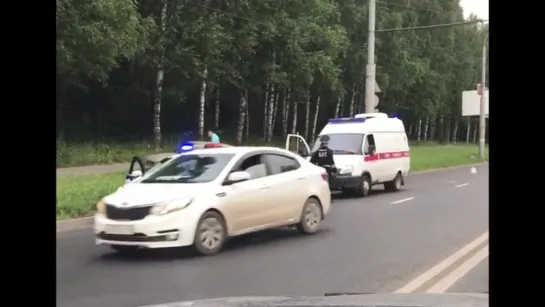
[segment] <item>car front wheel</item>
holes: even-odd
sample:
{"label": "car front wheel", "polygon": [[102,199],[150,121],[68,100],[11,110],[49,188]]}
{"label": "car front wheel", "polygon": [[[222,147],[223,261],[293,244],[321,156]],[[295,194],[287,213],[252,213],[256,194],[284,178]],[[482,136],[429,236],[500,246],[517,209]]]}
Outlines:
{"label": "car front wheel", "polygon": [[201,217],[198,223],[194,239],[194,248],[199,254],[209,256],[218,253],[221,249],[227,237],[227,231],[224,220],[219,213],[212,211],[208,211]]}

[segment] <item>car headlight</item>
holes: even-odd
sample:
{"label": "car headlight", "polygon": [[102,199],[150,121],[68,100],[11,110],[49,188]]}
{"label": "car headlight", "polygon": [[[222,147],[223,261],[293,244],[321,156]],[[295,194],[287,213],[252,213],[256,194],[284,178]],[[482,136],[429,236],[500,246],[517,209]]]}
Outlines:
{"label": "car headlight", "polygon": [[104,209],[106,209],[106,205],[103,199],[102,199],[97,203],[96,208],[98,213],[100,213],[104,214],[106,210]]}
{"label": "car headlight", "polygon": [[150,215],[162,215],[178,211],[183,209],[190,205],[193,199],[194,198],[182,198],[184,199],[180,199],[168,202],[162,203],[157,204],[152,207],[150,211]]}
{"label": "car headlight", "polygon": [[341,168],[343,169],[340,170],[340,174],[351,174],[353,171],[353,167],[351,165],[347,165]]}

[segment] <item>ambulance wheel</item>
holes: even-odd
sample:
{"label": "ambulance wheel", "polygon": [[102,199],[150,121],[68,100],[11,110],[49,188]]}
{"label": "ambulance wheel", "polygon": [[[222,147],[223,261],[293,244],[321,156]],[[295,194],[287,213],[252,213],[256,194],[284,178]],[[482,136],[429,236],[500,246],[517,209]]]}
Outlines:
{"label": "ambulance wheel", "polygon": [[402,185],[403,180],[402,176],[400,172],[399,171],[394,179],[394,180],[387,182],[384,183],[384,187],[387,192],[395,192],[399,191]]}
{"label": "ambulance wheel", "polygon": [[371,190],[371,185],[372,185],[370,176],[367,174],[363,174],[362,177],[362,179],[359,187],[354,191],[356,196],[360,197],[364,197],[368,196],[368,195]]}

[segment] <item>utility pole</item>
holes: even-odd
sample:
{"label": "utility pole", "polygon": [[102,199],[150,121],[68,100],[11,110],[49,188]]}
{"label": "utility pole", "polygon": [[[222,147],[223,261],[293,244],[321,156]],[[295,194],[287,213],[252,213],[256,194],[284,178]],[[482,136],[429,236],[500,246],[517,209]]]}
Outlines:
{"label": "utility pole", "polygon": [[375,59],[375,32],[376,10],[376,0],[369,0],[369,11],[368,34],[368,42],[367,46],[368,52],[367,58],[366,73],[365,100],[365,113],[373,113],[375,109],[375,81],[376,68]]}
{"label": "utility pole", "polygon": [[479,156],[481,160],[485,160],[485,152],[486,130],[485,108],[486,82],[486,61],[487,57],[486,54],[487,50],[486,45],[488,38],[488,33],[483,41],[482,58],[482,77],[481,92],[480,103],[479,126]]}

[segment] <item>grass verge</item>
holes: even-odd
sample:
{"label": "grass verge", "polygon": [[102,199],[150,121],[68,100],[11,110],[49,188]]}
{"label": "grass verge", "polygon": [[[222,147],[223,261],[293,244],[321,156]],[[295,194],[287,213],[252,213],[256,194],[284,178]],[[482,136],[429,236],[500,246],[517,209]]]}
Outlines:
{"label": "grass verge", "polygon": [[[56,164],[57,168],[92,165],[109,164],[128,162],[135,156],[145,156],[153,153],[173,151],[180,141],[176,138],[170,137],[164,139],[162,149],[154,150],[153,140],[145,140],[137,142],[96,142],[74,143],[69,143],[61,141],[57,141],[56,146]],[[254,146],[262,146],[266,144],[262,139],[256,138],[243,143],[243,145]],[[272,142],[272,146],[284,146],[285,139],[280,138],[274,138]],[[221,141],[227,144],[235,144],[234,139],[227,137],[222,137]]]}
{"label": "grass verge", "polygon": [[[106,195],[115,191],[124,181],[125,172],[117,172],[115,173],[77,175],[63,175],[57,177],[57,220],[89,216],[94,212],[97,201]],[[468,164],[479,163],[480,161],[477,157],[477,145],[442,145],[427,146],[413,146],[411,149],[411,171],[421,171],[431,169],[448,167]],[[486,151],[486,159],[488,159],[488,148]]]}

